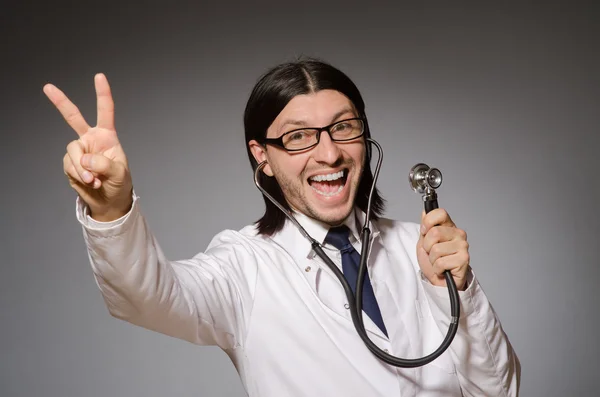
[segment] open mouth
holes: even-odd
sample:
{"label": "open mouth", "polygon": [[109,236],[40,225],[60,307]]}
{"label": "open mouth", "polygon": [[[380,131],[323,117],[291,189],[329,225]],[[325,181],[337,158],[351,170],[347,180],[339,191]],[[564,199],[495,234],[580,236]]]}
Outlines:
{"label": "open mouth", "polygon": [[319,194],[326,197],[330,196],[334,196],[342,191],[346,183],[348,175],[348,169],[344,169],[334,173],[317,175],[308,178],[308,182],[312,189]]}

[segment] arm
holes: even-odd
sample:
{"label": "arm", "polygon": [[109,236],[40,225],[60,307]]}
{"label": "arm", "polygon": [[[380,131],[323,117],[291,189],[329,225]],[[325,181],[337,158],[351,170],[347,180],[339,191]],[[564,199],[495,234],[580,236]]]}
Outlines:
{"label": "arm", "polygon": [[252,305],[253,288],[256,277],[256,268],[252,253],[240,242],[236,240],[234,232],[224,232],[213,240],[206,251],[188,260],[170,262],[164,255],[140,211],[138,198],[134,196],[132,208],[124,217],[111,222],[96,222],[87,215],[87,207],[78,198],[77,215],[81,224],[95,278],[111,315],[139,326],[198,344],[215,344],[225,349],[235,347],[245,334],[245,327]]}
{"label": "arm", "polygon": [[520,382],[520,364],[493,308],[470,267],[470,258],[466,232],[458,228],[444,209],[436,209],[423,216],[420,227],[415,228],[414,244],[417,248],[417,259],[423,287],[430,310],[441,332],[446,333],[450,323],[450,301],[443,273],[447,269],[453,277],[459,291],[461,310],[459,328],[449,348],[449,353],[454,363],[463,394],[467,396],[517,396]]}
{"label": "arm", "polygon": [[[518,396],[521,370],[519,360],[502,328],[500,321],[477,279],[471,271],[468,280],[468,288],[464,291],[459,291],[461,306],[461,314],[458,331],[449,349],[456,368],[462,390],[465,396]],[[433,316],[443,334],[448,329],[450,321],[450,305],[447,288],[433,285],[423,277],[422,283]]]}
{"label": "arm", "polygon": [[[77,108],[60,89],[51,84],[44,85],[44,92],[79,137],[67,144],[67,152],[63,158],[63,169],[71,186],[78,194],[78,219],[82,223],[89,256],[97,283],[112,315],[138,325],[196,343],[205,344],[217,344],[224,348],[235,347],[243,334],[251,305],[256,268],[253,254],[234,232],[225,232],[215,238],[206,252],[186,261],[170,262],[164,255],[140,212],[136,196],[132,197],[133,185],[126,156],[115,129],[113,97],[106,76],[99,74],[94,77],[97,100],[97,125],[91,128]],[[98,222],[92,220],[85,211],[90,213]]]}

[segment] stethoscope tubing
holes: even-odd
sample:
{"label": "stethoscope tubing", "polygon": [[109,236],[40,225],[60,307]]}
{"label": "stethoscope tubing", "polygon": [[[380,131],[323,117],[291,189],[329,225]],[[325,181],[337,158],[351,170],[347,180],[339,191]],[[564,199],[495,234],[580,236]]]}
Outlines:
{"label": "stethoscope tubing", "polygon": [[[355,295],[345,277],[339,268],[324,252],[320,243],[313,239],[285,207],[284,207],[259,185],[259,173],[268,162],[262,161],[255,169],[254,180],[257,187],[273,204],[277,206],[298,229],[303,236],[310,242],[312,248],[330,269],[342,284],[348,303],[353,323],[358,334],[366,346],[377,358],[390,365],[403,368],[413,368],[423,366],[435,360],[449,347],[456,334],[459,325],[460,311],[459,294],[453,278],[449,271],[445,271],[444,274],[449,294],[451,310],[451,319],[448,330],[441,344],[435,351],[421,358],[407,359],[396,357],[379,348],[368,336],[364,326],[362,314],[362,292],[367,270],[367,260],[371,246],[371,231],[368,226],[371,212],[372,197],[381,166],[383,155],[382,147],[374,139],[369,138],[365,139],[378,149],[379,154],[368,201],[368,207],[364,225],[361,234],[362,249]],[[427,213],[438,207],[437,199],[425,200],[425,209]]]}

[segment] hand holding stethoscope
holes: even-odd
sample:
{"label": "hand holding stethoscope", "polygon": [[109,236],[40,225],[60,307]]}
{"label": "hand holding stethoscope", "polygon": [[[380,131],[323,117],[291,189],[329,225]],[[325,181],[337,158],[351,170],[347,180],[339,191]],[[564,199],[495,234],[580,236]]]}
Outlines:
{"label": "hand holding stethoscope", "polygon": [[453,278],[458,290],[466,290],[467,276],[469,268],[470,258],[466,232],[456,226],[446,211],[438,208],[435,190],[441,185],[442,177],[441,172],[435,168],[429,168],[426,164],[420,163],[412,168],[409,174],[409,181],[413,190],[424,195],[425,209],[422,213],[420,235],[417,245],[417,256],[420,268],[424,275],[433,285],[446,287],[444,272],[449,271]]}
{"label": "hand holding stethoscope", "polygon": [[469,268],[470,259],[466,232],[456,226],[448,214],[444,209],[436,209],[427,214],[423,213],[421,223],[421,234],[417,244],[417,256],[420,267],[424,275],[433,285],[446,287],[444,271],[450,271],[458,290],[462,291],[466,289],[467,276]]}

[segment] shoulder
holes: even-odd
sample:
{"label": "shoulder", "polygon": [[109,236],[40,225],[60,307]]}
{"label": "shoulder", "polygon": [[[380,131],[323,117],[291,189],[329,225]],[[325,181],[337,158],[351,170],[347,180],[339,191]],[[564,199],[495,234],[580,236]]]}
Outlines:
{"label": "shoulder", "polygon": [[416,241],[419,239],[420,231],[420,226],[418,223],[406,221],[402,221],[388,218],[381,218],[374,222],[377,229],[381,234],[384,239],[400,239],[404,241]]}
{"label": "shoulder", "polygon": [[[390,253],[391,257],[408,259],[412,265],[414,270],[418,272],[419,268],[416,248],[420,237],[420,224],[413,222],[409,222],[383,218],[375,222],[374,225],[379,231],[379,240],[385,248]],[[398,259],[401,261],[404,259]]]}
{"label": "shoulder", "polygon": [[265,238],[259,234],[255,225],[256,224],[250,224],[238,230],[226,229],[218,233],[213,237],[208,246],[206,252],[213,252],[223,250],[229,250],[244,251],[251,253],[264,248],[270,244],[269,239]]}

